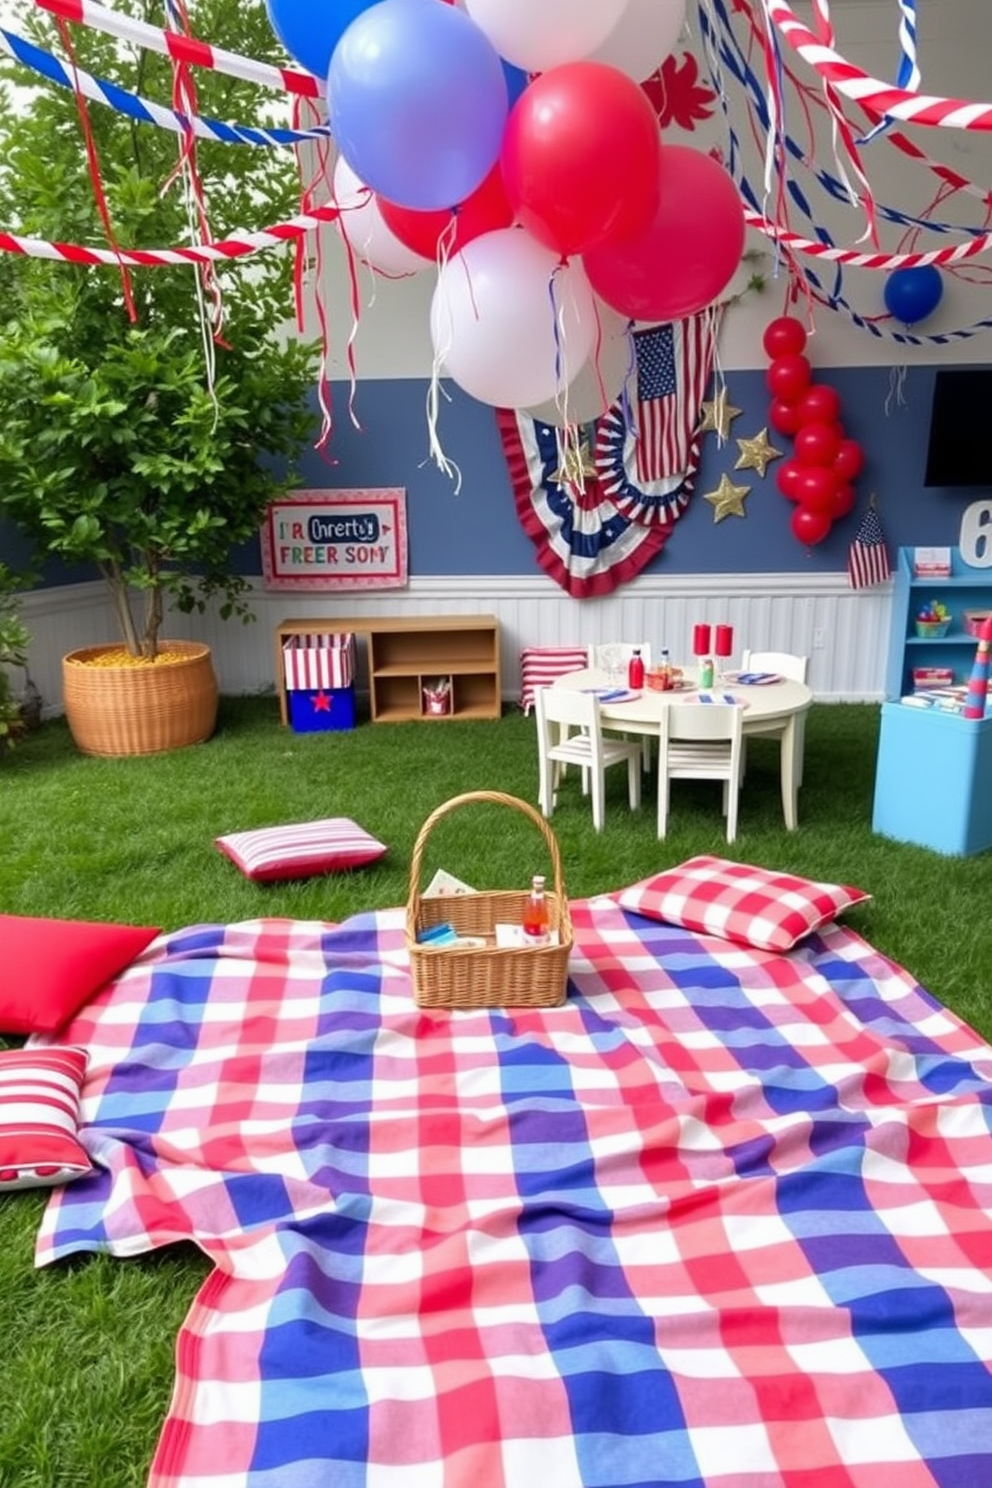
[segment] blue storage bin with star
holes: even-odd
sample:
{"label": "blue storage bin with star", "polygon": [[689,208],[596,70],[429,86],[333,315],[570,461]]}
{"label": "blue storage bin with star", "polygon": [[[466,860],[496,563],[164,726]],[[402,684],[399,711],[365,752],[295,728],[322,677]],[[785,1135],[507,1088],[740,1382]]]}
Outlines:
{"label": "blue storage bin with star", "polygon": [[355,724],[354,667],[354,635],[349,633],[313,634],[303,633],[289,638],[282,648],[289,723],[296,732],[336,731],[353,729]]}

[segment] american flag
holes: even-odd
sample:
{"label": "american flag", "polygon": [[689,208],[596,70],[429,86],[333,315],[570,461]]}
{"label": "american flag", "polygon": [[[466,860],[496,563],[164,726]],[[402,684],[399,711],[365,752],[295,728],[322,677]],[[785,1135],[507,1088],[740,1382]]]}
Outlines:
{"label": "american flag", "polygon": [[890,577],[891,569],[883,532],[876,507],[872,499],[849,550],[848,559],[848,575],[852,589],[859,589],[883,583]]}
{"label": "american flag", "polygon": [[712,326],[707,316],[702,312],[678,322],[638,332],[634,336],[637,372],[637,407],[636,478],[643,483],[678,477],[679,481],[688,473],[693,433],[699,420],[699,408],[712,365]]}

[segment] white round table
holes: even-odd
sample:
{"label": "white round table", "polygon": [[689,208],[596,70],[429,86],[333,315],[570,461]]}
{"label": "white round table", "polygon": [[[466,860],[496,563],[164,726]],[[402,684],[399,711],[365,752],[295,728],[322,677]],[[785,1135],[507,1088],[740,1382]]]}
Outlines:
{"label": "white round table", "polygon": [[[799,740],[797,721],[811,706],[814,695],[807,684],[787,679],[760,685],[725,683],[718,679],[713,687],[705,690],[718,699],[725,693],[746,703],[741,727],[745,736],[767,733],[771,724],[783,726],[780,764],[783,813],[786,828],[794,831],[797,825],[797,747]],[[653,734],[658,731],[662,709],[681,704],[703,688],[693,687],[661,692],[644,687],[638,696],[627,701],[600,700],[601,721],[611,728],[631,734]],[[563,674],[552,685],[575,690],[605,690],[623,685],[612,683],[606,671],[594,667]],[[686,678],[691,680],[692,672],[683,668]]]}

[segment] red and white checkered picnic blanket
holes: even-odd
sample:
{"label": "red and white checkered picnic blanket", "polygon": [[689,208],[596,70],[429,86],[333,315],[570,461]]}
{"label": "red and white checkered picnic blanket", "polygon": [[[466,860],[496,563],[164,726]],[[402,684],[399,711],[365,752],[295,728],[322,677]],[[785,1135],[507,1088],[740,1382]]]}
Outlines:
{"label": "red and white checkered picnic blanket", "polygon": [[418,1011],[407,974],[401,909],[358,916],[339,926],[273,920],[185,929],[102,993],[63,1033],[90,1050],[82,1136],[100,1170],[53,1195],[37,1245],[41,1265],[84,1249],[129,1256],[190,1238],[216,1263],[180,1333],[176,1388],[149,1481],[158,1488],[645,1488],[978,1488],[992,1479],[992,1049],[862,939],[837,925],[782,958],[627,915],[606,898],[572,905],[576,936],[568,1000],[560,1009]]}

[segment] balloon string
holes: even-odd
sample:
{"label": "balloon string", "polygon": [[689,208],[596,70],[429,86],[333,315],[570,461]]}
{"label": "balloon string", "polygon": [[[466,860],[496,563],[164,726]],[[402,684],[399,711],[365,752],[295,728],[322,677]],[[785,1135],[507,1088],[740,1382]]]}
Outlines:
{"label": "balloon string", "polygon": [[889,369],[889,389],[885,403],[885,415],[890,417],[893,398],[897,405],[902,406],[906,405],[905,386],[908,368],[903,364]]}
{"label": "balloon string", "polygon": [[[334,430],[333,401],[328,371],[330,359],[330,326],[326,306],[324,280],[324,236],[326,229],[321,225],[315,230],[312,251],[308,254],[304,248],[308,234],[298,239],[294,278],[298,324],[302,332],[305,316],[303,290],[306,271],[310,267],[314,298],[314,309],[319,329],[319,357],[317,381],[317,401],[321,416],[321,429],[314,449],[327,464],[336,465],[338,461],[329,455],[328,446]],[[326,136],[316,140],[314,163],[308,178],[304,164],[305,145],[296,146],[296,151],[301,187],[300,214],[310,214],[318,189],[327,188],[327,194],[333,201],[333,183],[330,169],[331,147]],[[296,128],[305,114],[310,123],[319,122],[320,115],[315,103],[310,99],[304,104],[294,99],[293,122]]]}
{"label": "balloon string", "polygon": [[630,397],[629,384],[636,371],[636,344],[633,331],[634,323],[631,319],[627,324],[624,335],[627,346],[627,364],[618,400],[624,428],[628,432],[634,430],[633,406]]}
{"label": "balloon string", "polygon": [[[426,396],[426,418],[428,429],[429,457],[442,473],[454,482],[456,496],[461,492],[462,474],[460,467],[448,458],[443,449],[438,432],[439,401],[443,390],[441,386],[441,368],[451,348],[453,327],[443,296],[438,295],[438,315],[432,318],[432,331],[435,327],[431,375]],[[472,296],[471,276],[463,258],[460,263],[454,266],[453,272],[464,272],[468,282],[470,296]]]}

